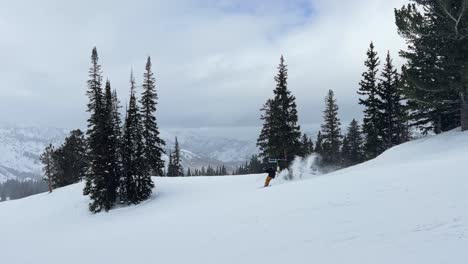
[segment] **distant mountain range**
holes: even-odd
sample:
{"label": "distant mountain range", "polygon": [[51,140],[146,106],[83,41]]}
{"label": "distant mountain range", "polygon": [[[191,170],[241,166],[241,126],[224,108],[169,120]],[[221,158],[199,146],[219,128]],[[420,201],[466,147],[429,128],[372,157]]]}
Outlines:
{"label": "distant mountain range", "polygon": [[[173,148],[175,136],[177,136],[181,147],[182,157],[182,164],[185,168],[199,168],[210,165],[216,167],[224,164],[229,170],[233,170],[237,166],[249,159],[251,155],[257,152],[255,142],[245,137],[236,137],[235,132],[230,135],[214,135],[213,131],[192,129],[193,130],[182,130],[172,129],[170,130],[163,130],[161,134],[166,141],[166,149],[168,150]],[[39,160],[40,155],[48,144],[60,145],[69,132],[68,129],[33,127],[0,127],[0,182],[9,179],[40,179],[42,166]],[[168,157],[164,156],[166,162]]]}

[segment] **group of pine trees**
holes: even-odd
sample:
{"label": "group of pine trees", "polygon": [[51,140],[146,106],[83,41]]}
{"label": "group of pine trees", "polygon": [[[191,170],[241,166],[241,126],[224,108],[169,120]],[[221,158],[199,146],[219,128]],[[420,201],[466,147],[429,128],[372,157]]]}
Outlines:
{"label": "group of pine trees", "polygon": [[174,150],[169,153],[168,169],[166,175],[166,176],[170,177],[179,176],[184,176],[184,171],[183,167],[181,163],[181,151],[179,143],[177,138],[176,136],[175,141]]}
{"label": "group of pine trees", "polygon": [[208,167],[203,166],[199,169],[192,169],[188,168],[186,173],[185,176],[223,176],[228,175],[228,171],[224,165],[213,167],[210,165],[206,166]]}
{"label": "group of pine trees", "polygon": [[[353,119],[344,134],[341,130],[342,125],[338,113],[339,108],[333,91],[330,89],[325,99],[324,121],[319,132],[315,143],[305,133],[301,133],[297,123],[298,117],[295,102],[295,98],[287,88],[287,68],[281,56],[277,77],[275,77],[276,85],[273,98],[268,100],[262,109],[263,113],[261,118],[264,122],[257,144],[260,150],[260,156],[264,167],[270,161],[280,161],[281,167],[285,168],[291,163],[295,156],[307,156],[313,153],[320,154],[322,166],[336,169],[357,164],[364,161],[375,157],[387,149],[409,140],[407,111],[402,93],[402,87],[401,76],[394,66],[389,52],[380,74],[379,73],[380,62],[372,42],[365,63],[367,70],[362,74],[363,78],[358,92],[361,97],[359,101],[364,107],[364,118],[362,127],[357,120]],[[253,173],[258,171],[250,171],[248,163],[240,168],[240,174]]]}
{"label": "group of pine trees", "polygon": [[95,212],[111,209],[117,203],[136,204],[149,198],[154,184],[150,175],[163,175],[164,163],[162,156],[164,152],[163,148],[165,143],[160,137],[155,115],[157,100],[155,81],[150,57],[148,57],[143,78],[141,100],[137,100],[137,86],[132,72],[130,76],[130,96],[123,124],[122,124],[119,110],[120,106],[116,91],[111,89],[111,84],[108,79],[103,90],[103,78],[96,47],[92,51],[87,94],[89,99],[88,106],[89,117],[88,122],[88,129],[86,133],[87,149],[87,169],[85,175],[86,184],[83,193],[91,198],[89,206],[90,211]]}
{"label": "group of pine trees", "polygon": [[48,189],[47,183],[44,181],[22,180],[8,179],[7,181],[0,183],[0,202],[11,200],[20,199],[28,196],[33,195],[40,193],[46,192]]}
{"label": "group of pine trees", "polygon": [[87,168],[87,148],[85,138],[83,132],[80,130],[73,130],[67,138],[66,136],[64,143],[57,148],[50,144],[46,148],[40,157],[41,162],[45,165],[43,168],[45,177],[44,179],[48,184],[49,193],[53,189],[79,182],[83,177]]}
{"label": "group of pine trees", "polygon": [[[465,0],[411,0],[411,3],[395,10],[396,23],[400,35],[408,42],[408,50],[400,52],[406,62],[399,74],[388,52],[382,67],[373,43],[369,47],[365,63],[366,69],[359,84],[359,103],[365,108],[362,125],[354,118],[343,133],[334,91],[330,90],[325,98],[324,120],[315,142],[306,134],[301,132],[294,96],[288,88],[288,69],[281,55],[273,98],[268,99],[261,110],[262,130],[256,142],[260,153],[237,169],[234,174],[260,173],[271,161],[286,169],[296,156],[305,156],[318,152],[324,166],[338,168],[353,165],[373,158],[390,148],[410,139],[409,127],[413,126],[423,130],[438,133],[452,129],[461,125],[463,131],[468,129],[468,5]],[[181,153],[177,137],[174,152],[170,151],[167,172],[164,171],[163,150],[165,143],[160,137],[155,115],[158,96],[150,58],[148,58],[143,79],[141,98],[137,100],[137,86],[132,72],[130,76],[130,97],[123,122],[119,112],[120,106],[116,91],[112,90],[109,79],[104,85],[96,48],[92,52],[88,83],[88,128],[85,135],[79,130],[72,131],[64,144],[56,149],[50,144],[41,157],[50,190],[85,179],[84,194],[91,197],[89,208],[92,212],[111,209],[117,203],[136,204],[148,198],[154,186],[150,175],[184,176],[184,170],[181,164]],[[187,169],[186,176],[228,174],[225,167],[211,167],[194,170]]]}
{"label": "group of pine trees", "polygon": [[241,165],[236,169],[234,170],[233,174],[236,175],[254,174],[261,173],[265,172],[265,167],[261,160],[260,160],[259,156],[255,154],[251,156],[250,160],[245,162],[246,163]]}

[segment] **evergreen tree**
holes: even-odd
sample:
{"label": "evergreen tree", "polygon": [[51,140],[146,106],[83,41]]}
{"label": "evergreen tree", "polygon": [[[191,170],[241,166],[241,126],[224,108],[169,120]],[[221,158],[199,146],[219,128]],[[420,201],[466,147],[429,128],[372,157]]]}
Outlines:
{"label": "evergreen tree", "polygon": [[187,170],[186,176],[190,177],[191,176],[192,176],[191,170],[189,167]]}
{"label": "evergreen tree", "polygon": [[360,83],[358,94],[362,96],[359,100],[359,103],[365,107],[364,111],[363,130],[365,137],[365,152],[368,159],[374,158],[383,151],[383,140],[380,134],[382,128],[381,115],[382,102],[379,96],[378,77],[377,79],[378,69],[380,63],[377,52],[374,49],[374,45],[372,42],[368,51],[367,52],[367,59],[364,64],[368,68],[362,75],[363,78]]}
{"label": "evergreen tree", "polygon": [[131,204],[137,204],[149,198],[151,194],[154,184],[149,174],[144,151],[144,144],[142,132],[143,130],[139,108],[137,104],[136,93],[135,89],[136,89],[135,81],[131,73],[130,84],[131,84],[129,105],[127,110],[123,140],[123,176],[121,180],[121,189],[120,193],[122,201]]}
{"label": "evergreen tree", "polygon": [[169,152],[168,161],[168,167],[166,176],[175,176],[174,169],[173,160],[173,156],[171,151]]}
{"label": "evergreen tree", "polygon": [[141,99],[141,115],[143,126],[143,136],[145,144],[144,148],[147,165],[151,174],[156,175],[161,175],[164,167],[164,162],[162,158],[164,152],[163,148],[166,143],[160,138],[160,134],[155,115],[158,96],[156,92],[155,79],[152,70],[151,58],[148,56],[143,81],[143,91]]}
{"label": "evergreen tree", "polygon": [[389,53],[388,52],[381,76],[381,81],[379,84],[378,92],[381,99],[381,120],[382,127],[379,133],[382,135],[383,145],[383,149],[385,150],[399,144],[404,143],[405,119],[404,108],[402,104],[401,92],[398,85],[399,75],[394,67]]}
{"label": "evergreen tree", "polygon": [[324,111],[324,123],[321,128],[322,128],[322,136],[323,160],[326,165],[331,165],[335,166],[339,165],[341,158],[340,159],[341,138],[342,138],[340,126],[341,125],[340,121],[338,117],[338,107],[335,100],[333,91],[329,90],[328,94],[325,99],[326,107]]}
{"label": "evergreen tree", "polygon": [[323,142],[323,138],[320,130],[317,134],[317,136],[314,152],[320,155],[323,155],[323,150],[322,146]]}
{"label": "evergreen tree", "polygon": [[361,129],[359,124],[354,118],[348,128],[347,133],[343,141],[342,154],[343,156],[344,166],[350,166],[358,164],[365,160],[364,154],[363,143],[364,145]]}
{"label": "evergreen tree", "polygon": [[254,174],[261,173],[265,170],[263,170],[263,165],[261,161],[259,159],[258,155],[252,155],[249,164],[249,173]]}
{"label": "evergreen tree", "polygon": [[407,61],[404,74],[405,80],[404,93],[411,111],[410,116],[413,121],[413,125],[421,126],[427,129],[432,129],[437,133],[448,130],[461,124],[463,130],[468,129],[468,58],[466,54],[468,50],[468,10],[466,0],[442,0],[434,1],[412,0],[411,3],[395,11],[396,22],[400,35],[405,38],[408,44],[408,50],[400,53]]}
{"label": "evergreen tree", "polygon": [[123,137],[122,130],[123,132],[122,122],[119,109],[121,108],[120,103],[120,102],[117,95],[117,91],[114,89],[112,92],[112,117],[113,121],[112,123],[114,127],[113,129],[113,133],[115,142],[115,149],[117,161],[117,167],[116,169],[119,173],[119,178],[123,177],[122,176],[123,165],[122,164],[122,149],[123,145],[122,138]]}
{"label": "evergreen tree", "polygon": [[301,135],[300,128],[298,124],[298,116],[295,102],[295,98],[287,88],[287,68],[282,55],[278,69],[278,73],[275,78],[276,86],[273,99],[269,99],[262,109],[264,112],[261,118],[264,122],[262,130],[257,141],[262,157],[265,161],[269,158],[282,158],[287,160],[285,167],[293,160],[296,155],[300,154],[301,148],[300,139]]}
{"label": "evergreen tree", "polygon": [[43,164],[44,180],[47,181],[48,185],[49,192],[52,192],[53,188],[52,187],[53,182],[53,178],[56,173],[56,166],[55,161],[53,157],[54,152],[54,148],[50,143],[46,148],[44,152],[41,154],[40,159]]}
{"label": "evergreen tree", "polygon": [[306,134],[303,134],[301,141],[302,151],[302,156],[304,157],[308,156],[314,152],[314,148],[312,140],[308,138]]}
{"label": "evergreen tree", "polygon": [[113,158],[108,154],[113,137],[112,129],[108,128],[112,126],[110,107],[109,108],[108,98],[104,98],[102,90],[102,78],[101,67],[98,62],[98,55],[95,47],[92,52],[91,61],[91,66],[89,72],[88,89],[87,94],[89,98],[88,109],[90,116],[88,120],[88,128],[87,132],[88,140],[88,148],[89,166],[86,175],[86,182],[84,190],[84,194],[90,196],[91,202],[89,206],[90,211],[95,213],[99,212],[103,209],[107,211],[112,208],[117,197],[117,185],[115,184],[118,180],[113,172],[110,161]]}
{"label": "evergreen tree", "polygon": [[70,132],[70,135],[66,138],[64,143],[57,149],[53,151],[52,157],[54,160],[56,166],[56,170],[52,177],[52,188],[58,188],[79,182],[84,177],[87,168],[86,149],[86,144],[83,132],[78,129]]}
{"label": "evergreen tree", "polygon": [[175,139],[175,143],[172,163],[173,167],[173,176],[184,176],[183,168],[181,162],[181,152],[177,137]]}

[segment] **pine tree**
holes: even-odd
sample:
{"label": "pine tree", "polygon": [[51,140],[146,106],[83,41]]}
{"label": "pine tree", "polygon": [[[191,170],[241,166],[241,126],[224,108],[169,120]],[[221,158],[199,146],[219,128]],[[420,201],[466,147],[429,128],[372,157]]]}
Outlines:
{"label": "pine tree", "polygon": [[320,130],[317,134],[317,136],[314,152],[320,155],[323,155],[323,150],[322,146],[323,142],[323,138]]}
{"label": "pine tree", "polygon": [[285,167],[293,160],[296,155],[300,154],[301,150],[300,138],[301,136],[300,127],[298,124],[298,116],[295,102],[295,98],[287,88],[287,76],[288,78],[287,68],[282,55],[278,69],[278,73],[275,78],[276,86],[273,99],[269,99],[262,109],[264,112],[261,118],[264,122],[262,130],[257,141],[257,145],[259,146],[263,160],[265,161],[269,158],[282,158],[287,160]]}
{"label": "pine tree", "polygon": [[186,176],[190,177],[191,176],[192,176],[191,170],[189,167],[187,170]]}
{"label": "pine tree", "polygon": [[340,127],[341,123],[338,117],[338,106],[334,97],[334,92],[330,89],[325,99],[326,107],[324,111],[324,123],[321,127],[322,136],[323,160],[326,165],[338,166],[341,160],[340,156],[341,140],[342,136]]}
{"label": "pine tree", "polygon": [[137,104],[136,93],[136,88],[135,81],[131,73],[130,83],[131,84],[129,105],[127,110],[123,140],[123,176],[121,180],[121,191],[120,193],[122,201],[131,204],[137,204],[149,198],[151,194],[154,184],[150,176],[144,155],[144,145],[142,132],[143,130],[139,108]]}
{"label": "pine tree", "polygon": [[368,159],[374,158],[383,151],[383,140],[380,134],[382,128],[381,113],[382,103],[379,95],[378,78],[377,76],[380,63],[377,52],[374,49],[374,44],[371,42],[369,49],[367,52],[367,59],[364,64],[368,68],[362,75],[363,78],[360,83],[360,87],[358,93],[361,97],[358,102],[365,107],[364,111],[363,130],[365,137],[365,152]]}
{"label": "pine tree", "polygon": [[468,58],[466,54],[468,50],[468,11],[466,1],[458,0],[446,0],[432,1],[412,0],[411,3],[395,11],[396,22],[400,36],[405,38],[408,44],[408,50],[400,52],[407,62],[404,69],[404,75],[406,83],[404,87],[404,93],[411,111],[410,116],[414,125],[427,129],[432,129],[437,133],[449,130],[461,124],[463,130],[468,129]]}
{"label": "pine tree", "polygon": [[173,171],[174,175],[172,176],[184,176],[183,168],[181,162],[181,152],[177,137],[176,136],[175,141],[174,151],[172,165],[173,163]]}
{"label": "pine tree", "polygon": [[388,52],[381,76],[381,80],[378,91],[382,103],[381,106],[381,121],[382,127],[380,131],[383,141],[383,149],[385,150],[399,144],[404,143],[405,119],[404,107],[402,104],[401,92],[398,85],[399,79],[399,75],[393,65],[389,52]]}
{"label": "pine tree", "polygon": [[52,156],[55,162],[56,170],[53,176],[52,185],[53,188],[58,188],[79,182],[84,177],[87,167],[86,144],[83,132],[78,129],[70,132],[70,135],[66,138],[64,143],[60,147],[53,151]]}
{"label": "pine tree", "polygon": [[174,170],[173,157],[171,150],[169,153],[168,160],[169,158],[168,163],[168,167],[166,176],[175,176]]}
{"label": "pine tree", "polygon": [[363,146],[364,142],[363,141],[361,129],[359,124],[354,118],[348,128],[347,133],[343,141],[342,155],[343,155],[344,166],[350,166],[358,164],[364,161],[365,159]]}
{"label": "pine tree", "polygon": [[302,152],[302,156],[304,157],[308,156],[314,152],[314,150],[313,141],[305,134],[304,133],[301,140]]}
{"label": "pine tree", "polygon": [[52,189],[53,179],[56,174],[56,166],[55,161],[53,157],[54,152],[54,148],[50,143],[46,148],[44,152],[41,154],[40,159],[43,164],[44,180],[47,181],[48,185],[49,192],[52,192],[53,188]]}
{"label": "pine tree", "polygon": [[112,129],[108,129],[112,125],[111,118],[111,114],[108,99],[104,97],[102,89],[102,78],[101,67],[98,62],[98,55],[95,47],[92,52],[91,61],[91,66],[89,72],[88,89],[87,94],[89,98],[88,109],[90,116],[88,120],[88,128],[87,132],[88,140],[88,148],[89,166],[86,175],[86,183],[83,193],[90,196],[91,201],[89,205],[90,212],[99,212],[103,209],[107,211],[113,207],[117,197],[117,188],[115,176],[110,163],[111,158],[108,154],[113,136]]}
{"label": "pine tree", "polygon": [[164,167],[164,162],[162,158],[164,152],[163,148],[166,143],[160,138],[160,134],[155,115],[158,96],[156,92],[155,79],[152,70],[151,58],[148,56],[143,81],[143,91],[141,99],[141,115],[143,126],[143,134],[146,160],[150,173],[154,175],[161,175]]}

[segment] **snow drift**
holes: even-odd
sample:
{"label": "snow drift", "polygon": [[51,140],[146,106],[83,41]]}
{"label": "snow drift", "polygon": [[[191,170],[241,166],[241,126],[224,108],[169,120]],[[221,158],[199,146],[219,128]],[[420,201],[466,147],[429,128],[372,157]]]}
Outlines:
{"label": "snow drift", "polygon": [[232,177],[155,178],[157,187],[152,199],[140,205],[116,209],[109,212],[93,215],[87,212],[87,198],[81,195],[82,183],[57,190],[51,194],[44,194],[0,204],[0,256],[3,263],[11,264],[22,263],[205,263],[383,263],[466,263],[468,256],[468,179],[465,167],[468,160],[468,134],[455,131],[438,136],[425,138],[393,148],[372,161],[330,174],[285,184],[274,183],[271,188],[259,188],[263,183],[264,175]]}

